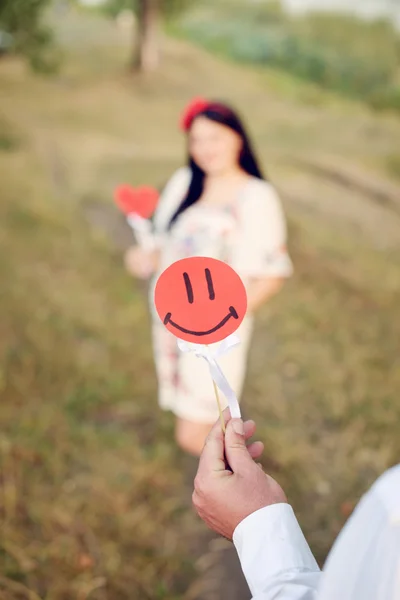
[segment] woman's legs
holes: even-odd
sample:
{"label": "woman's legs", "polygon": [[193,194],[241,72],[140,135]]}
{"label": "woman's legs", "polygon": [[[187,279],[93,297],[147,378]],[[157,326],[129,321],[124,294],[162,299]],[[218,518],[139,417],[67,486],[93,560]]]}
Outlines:
{"label": "woman's legs", "polygon": [[196,456],[200,456],[204,446],[205,440],[214,423],[201,423],[190,421],[185,419],[177,418],[176,422],[175,433],[176,442],[180,447],[181,449],[190,454]]}

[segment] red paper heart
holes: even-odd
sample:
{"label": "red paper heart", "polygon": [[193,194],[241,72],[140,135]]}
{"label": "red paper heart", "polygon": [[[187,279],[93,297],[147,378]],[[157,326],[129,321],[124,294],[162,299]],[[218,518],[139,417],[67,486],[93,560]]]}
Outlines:
{"label": "red paper heart", "polygon": [[134,214],[146,219],[150,218],[154,212],[159,199],[159,193],[156,189],[149,186],[141,186],[134,188],[128,185],[121,185],[116,188],[114,195],[115,202],[120,209],[125,215]]}

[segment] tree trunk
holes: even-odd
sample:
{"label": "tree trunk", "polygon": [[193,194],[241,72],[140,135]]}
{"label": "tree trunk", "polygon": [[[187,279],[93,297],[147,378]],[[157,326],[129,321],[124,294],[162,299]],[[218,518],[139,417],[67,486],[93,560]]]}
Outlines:
{"label": "tree trunk", "polygon": [[158,68],[160,59],[159,52],[159,0],[139,0],[138,5],[138,10],[136,42],[136,46],[133,61],[133,69],[143,72],[150,72],[154,71]]}

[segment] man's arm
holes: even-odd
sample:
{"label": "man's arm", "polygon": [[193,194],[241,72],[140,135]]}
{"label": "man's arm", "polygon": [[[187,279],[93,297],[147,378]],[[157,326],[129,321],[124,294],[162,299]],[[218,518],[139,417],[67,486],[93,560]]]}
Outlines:
{"label": "man's arm", "polygon": [[301,530],[291,506],[284,503],[270,505],[255,512],[243,520],[236,528],[233,535],[233,541],[239,556],[243,572],[253,596],[253,600],[316,600],[321,573]]}
{"label": "man's arm", "polygon": [[[200,517],[215,531],[234,541],[242,566],[243,571],[255,600],[314,600],[320,576],[318,565],[313,557],[290,506],[282,489],[276,481],[262,471],[253,459],[258,457],[263,446],[257,447],[258,442],[246,448],[245,428],[249,429],[250,421],[244,426],[240,419],[229,420],[229,412],[225,410],[224,415],[227,424],[225,437],[218,422],[214,427],[207,438],[200,460],[193,496],[193,503]],[[255,431],[254,422],[251,427]]]}

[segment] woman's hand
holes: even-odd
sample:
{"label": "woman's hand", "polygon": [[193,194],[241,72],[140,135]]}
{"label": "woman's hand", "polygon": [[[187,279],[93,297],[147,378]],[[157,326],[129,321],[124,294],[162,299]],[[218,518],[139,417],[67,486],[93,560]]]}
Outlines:
{"label": "woman's hand", "polygon": [[124,259],[125,267],[132,276],[142,279],[147,279],[157,270],[159,261],[159,255],[158,251],[152,251],[146,250],[139,246],[132,246],[125,254]]}

